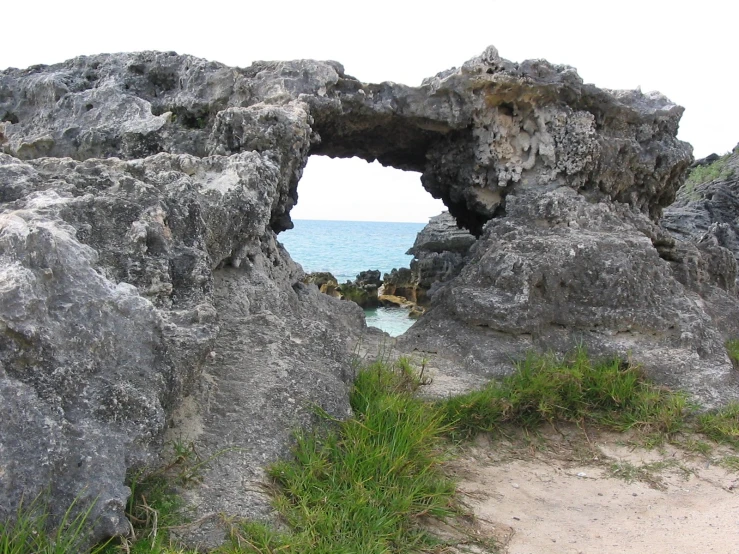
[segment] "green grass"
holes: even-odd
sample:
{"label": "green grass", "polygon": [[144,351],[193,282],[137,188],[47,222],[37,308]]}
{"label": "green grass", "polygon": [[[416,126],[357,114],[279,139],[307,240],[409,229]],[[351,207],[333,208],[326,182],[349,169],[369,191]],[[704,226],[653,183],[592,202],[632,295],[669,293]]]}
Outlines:
{"label": "green grass", "polygon": [[[416,393],[426,382],[423,367],[418,373],[407,359],[374,363],[358,372],[349,398],[355,417],[345,421],[327,420],[326,425],[314,431],[298,433],[292,459],[276,463],[267,470],[272,484],[273,503],[280,520],[279,529],[261,522],[233,522],[230,543],[217,551],[221,554],[254,553],[280,553],[291,554],[439,552],[443,545],[423,526],[428,517],[442,519],[460,515],[453,482],[443,474],[442,465],[454,448],[449,438],[457,440],[510,425],[533,429],[545,422],[561,421],[594,424],[618,431],[641,429],[646,437],[671,437],[682,430],[701,433],[714,441],[739,447],[739,402],[717,411],[695,416],[686,396],[649,383],[637,367],[615,360],[595,362],[580,348],[564,358],[531,355],[516,365],[515,372],[500,381],[491,381],[485,388],[439,402],[423,400]],[[156,472],[134,476],[130,481],[132,492],[127,511],[137,537],[96,548],[95,553],[182,554],[169,539],[168,529],[184,522],[180,501],[172,486],[197,482],[205,461],[198,457],[192,445],[174,444],[173,462]],[[69,517],[55,534],[48,534],[44,512],[32,506],[19,512],[17,524],[0,526],[0,554],[73,553],[87,520]],[[637,467],[623,464],[611,466],[612,473],[627,479],[652,480],[652,466]],[[708,452],[711,445],[695,440],[695,451]],[[736,467],[736,457],[726,457],[726,467]]]}
{"label": "green grass", "polygon": [[620,432],[636,428],[652,433],[671,435],[682,429],[689,406],[686,396],[648,383],[637,367],[616,360],[593,363],[582,348],[565,359],[531,355],[517,365],[515,373],[499,382],[493,380],[484,389],[446,400],[442,405],[444,420],[458,438],[465,438],[480,432],[494,431],[504,424],[513,424],[529,428],[556,420],[572,422],[589,421]]}
{"label": "green grass", "polygon": [[731,153],[727,153],[709,165],[695,167],[690,172],[686,180],[686,185],[697,185],[719,179],[725,179],[731,177],[733,173],[732,169],[726,166]]}
{"label": "green grass", "polygon": [[735,367],[739,367],[739,340],[735,339],[731,339],[726,342],[725,345],[728,354],[731,360]]}
{"label": "green grass", "polygon": [[739,456],[726,456],[721,458],[718,463],[723,467],[732,471],[739,472]]}
{"label": "green grass", "polygon": [[126,508],[126,514],[132,525],[134,536],[128,538],[120,537],[109,543],[100,554],[124,553],[129,554],[184,554],[189,551],[178,549],[169,538],[169,527],[184,523],[186,519],[182,501],[176,490],[176,486],[185,486],[199,481],[204,462],[197,454],[192,444],[178,441],[171,443],[172,455],[170,462],[164,466],[153,471],[134,472],[127,478],[131,493]]}
{"label": "green grass", "polygon": [[739,402],[733,402],[718,410],[700,415],[698,419],[697,431],[707,436],[716,442],[724,444],[728,444],[734,447],[739,447]]}
{"label": "green grass", "polygon": [[446,431],[440,413],[432,405],[415,397],[414,392],[420,383],[406,360],[402,360],[393,368],[377,363],[359,372],[350,398],[355,417],[322,434],[299,434],[294,460],[277,463],[268,471],[276,486],[274,503],[290,531],[283,533],[275,532],[260,524],[249,523],[234,531],[234,546],[246,552],[327,553],[383,553],[420,551],[438,542],[418,524],[421,517],[443,518],[455,514],[455,484],[443,475],[440,465],[443,459],[441,440]]}
{"label": "green grass", "polygon": [[[20,503],[13,521],[0,522],[0,554],[69,554],[79,552],[82,544],[86,543],[86,535],[90,514],[94,506],[94,501],[85,511],[77,510],[77,500],[73,501],[62,518],[61,522],[52,529],[49,523],[48,504],[42,494],[41,495],[28,504]],[[90,554],[98,554],[104,547],[100,546],[90,550]]]}

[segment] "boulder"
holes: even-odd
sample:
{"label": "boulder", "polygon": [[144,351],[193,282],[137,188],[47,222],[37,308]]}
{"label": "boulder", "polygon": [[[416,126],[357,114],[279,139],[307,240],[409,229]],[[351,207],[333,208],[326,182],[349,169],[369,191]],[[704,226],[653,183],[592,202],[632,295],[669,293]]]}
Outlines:
{"label": "boulder", "polygon": [[352,302],[363,308],[373,308],[379,306],[378,293],[378,287],[373,284],[362,284],[357,281],[348,281],[338,287],[342,299]]}
{"label": "boulder", "polygon": [[414,304],[417,302],[418,290],[418,284],[415,276],[410,268],[394,268],[390,273],[386,273],[383,277],[383,286],[381,291],[381,295],[388,296],[402,297],[408,302]]}
{"label": "boulder", "polygon": [[419,232],[412,247],[406,253],[418,258],[428,253],[440,253],[447,252],[465,255],[476,240],[474,236],[463,229],[459,228],[456,221],[447,210],[429,219],[429,223]]}
{"label": "boulder", "polygon": [[329,272],[312,272],[314,273],[307,274],[303,280],[304,283],[309,284],[314,284],[318,287],[320,292],[336,298],[340,298],[341,294],[338,289],[339,287],[338,283],[334,275]]}
{"label": "boulder", "polygon": [[381,276],[381,272],[378,270],[368,270],[360,272],[356,277],[355,283],[360,286],[374,286],[379,288],[382,284]]}

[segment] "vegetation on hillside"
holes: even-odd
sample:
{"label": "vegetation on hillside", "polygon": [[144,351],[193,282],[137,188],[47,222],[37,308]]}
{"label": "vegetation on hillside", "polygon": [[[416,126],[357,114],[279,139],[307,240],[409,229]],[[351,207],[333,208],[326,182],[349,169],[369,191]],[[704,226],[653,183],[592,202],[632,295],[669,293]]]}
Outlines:
{"label": "vegetation on hillside", "polygon": [[686,185],[691,185],[693,186],[715,180],[730,178],[733,174],[733,169],[728,167],[727,163],[732,153],[727,153],[708,165],[694,167],[690,172],[686,180]]}

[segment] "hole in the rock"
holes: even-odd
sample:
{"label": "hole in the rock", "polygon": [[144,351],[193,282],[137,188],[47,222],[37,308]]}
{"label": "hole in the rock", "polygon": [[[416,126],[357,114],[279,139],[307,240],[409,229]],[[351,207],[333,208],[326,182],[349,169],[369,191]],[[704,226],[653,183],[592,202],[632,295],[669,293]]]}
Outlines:
{"label": "hole in the rock", "polygon": [[15,124],[19,123],[19,119],[16,114],[13,113],[8,111],[3,116],[0,120],[0,121],[7,122],[12,123],[10,124]]}
{"label": "hole in the rock", "polygon": [[[371,283],[379,277],[380,285],[385,275],[396,269],[409,268],[413,256],[406,253],[430,218],[446,209],[441,201],[435,199],[422,187],[419,173],[384,167],[377,162],[371,164],[357,158],[337,159],[314,155],[310,158],[298,187],[298,203],[291,212],[294,228],[280,233],[279,238],[295,261],[301,264],[306,273],[329,272],[335,277],[339,289],[329,284],[321,288],[325,293],[372,304],[373,291]],[[380,298],[380,307],[364,307],[368,325],[378,327],[395,336],[406,331],[413,323],[409,308],[391,307],[393,299]],[[402,293],[408,300],[416,300],[411,283],[385,283],[385,288],[397,297]],[[365,275],[364,286],[356,280],[359,273],[379,269],[379,275]],[[347,281],[360,286],[346,286]]]}
{"label": "hole in the rock", "polygon": [[85,105],[86,112],[87,111],[89,111],[93,109],[94,108],[93,104],[89,103]]}
{"label": "hole in the rock", "polygon": [[512,104],[508,103],[504,103],[499,104],[498,109],[500,113],[509,117],[513,117],[515,113],[515,106]]}

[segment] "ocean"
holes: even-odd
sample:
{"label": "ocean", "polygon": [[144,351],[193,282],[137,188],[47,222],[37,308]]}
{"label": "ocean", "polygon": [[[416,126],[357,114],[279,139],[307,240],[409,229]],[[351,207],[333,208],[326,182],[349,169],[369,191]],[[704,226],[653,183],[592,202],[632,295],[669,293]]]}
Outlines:
{"label": "ocean", "polygon": [[[414,243],[417,234],[426,223],[294,220],[294,229],[282,232],[278,237],[293,259],[300,264],[306,272],[329,271],[337,278],[338,282],[353,281],[360,271],[379,269],[383,275],[390,272],[393,268],[408,267],[413,256],[404,254]],[[368,325],[380,328],[393,336],[401,334],[414,323],[407,315],[407,310],[396,308],[378,308],[365,311]]]}

